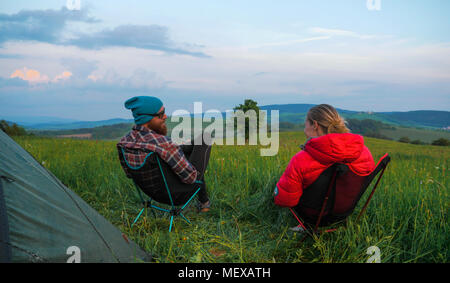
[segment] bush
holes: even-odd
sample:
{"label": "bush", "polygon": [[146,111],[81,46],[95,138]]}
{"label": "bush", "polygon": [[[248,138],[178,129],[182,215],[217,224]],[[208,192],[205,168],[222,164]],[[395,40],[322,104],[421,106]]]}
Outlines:
{"label": "bush", "polygon": [[410,139],[407,137],[402,137],[397,141],[405,143],[410,143]]}
{"label": "bush", "polygon": [[432,142],[432,145],[443,146],[450,146],[450,141],[444,138],[439,138],[441,139],[438,139]]}
{"label": "bush", "polygon": [[392,139],[384,135],[377,132],[369,132],[365,134],[365,136],[375,138],[381,139],[392,140]]}
{"label": "bush", "polygon": [[7,135],[12,136],[20,136],[27,135],[27,134],[26,130],[22,127],[21,127],[14,123],[12,125],[8,124],[9,123],[4,120],[1,120],[0,123],[0,130],[4,131]]}
{"label": "bush", "polygon": [[[257,102],[250,99],[245,99],[245,100],[244,104],[240,104],[240,105],[233,108],[234,111],[239,110],[243,111],[245,113],[250,110],[254,110],[256,113],[256,118],[257,126],[256,131],[259,132],[259,127],[258,127],[260,119],[260,111],[259,113],[260,108],[257,106]],[[248,140],[250,135],[250,120],[247,116],[245,119],[245,139]],[[236,125],[235,128],[237,127]]]}
{"label": "bush", "polygon": [[386,124],[379,121],[368,119],[361,120],[355,119],[347,119],[347,125],[349,129],[350,129],[352,133],[360,134],[364,136],[382,139],[387,139],[389,140],[392,139],[380,133],[382,129],[391,129],[395,130],[396,128]]}
{"label": "bush", "polygon": [[421,145],[425,145],[427,143],[422,142],[422,141],[417,139],[417,140],[412,141],[411,144]]}

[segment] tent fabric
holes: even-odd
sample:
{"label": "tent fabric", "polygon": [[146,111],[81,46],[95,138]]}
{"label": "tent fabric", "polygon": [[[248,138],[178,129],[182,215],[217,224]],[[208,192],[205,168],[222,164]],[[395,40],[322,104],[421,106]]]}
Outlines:
{"label": "tent fabric", "polygon": [[23,262],[66,262],[73,254],[70,249],[73,245],[79,249],[80,262],[139,262],[151,260],[151,256],[146,253],[137,245],[125,237],[121,231],[109,222],[77,195],[63,184],[51,172],[47,170],[28,153],[4,133],[0,130],[0,261]]}
{"label": "tent fabric", "polygon": [[3,189],[1,179],[0,181],[0,262],[7,262],[11,261],[11,249],[9,245],[2,245],[2,243],[9,243],[9,236],[8,238],[9,232],[8,221],[6,213],[6,209],[3,194]]}

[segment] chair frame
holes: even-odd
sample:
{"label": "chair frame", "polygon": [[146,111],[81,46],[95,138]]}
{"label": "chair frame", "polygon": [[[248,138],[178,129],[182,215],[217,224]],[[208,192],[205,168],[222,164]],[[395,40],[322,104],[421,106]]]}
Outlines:
{"label": "chair frame", "polygon": [[[291,208],[289,208],[291,212],[299,223],[297,227],[301,227],[306,232],[311,235],[316,235],[324,213],[330,195],[335,185],[337,178],[338,168],[334,172],[328,187],[327,192],[324,198],[318,218],[312,231],[312,233],[306,228],[304,224],[299,218],[296,212]],[[375,178],[378,174],[378,178],[372,190],[363,207],[357,217],[356,221],[359,221],[360,218],[365,211],[369,203],[372,198],[390,160],[389,156],[387,153],[381,157],[378,163],[375,167],[376,168],[379,166],[381,161],[387,158],[387,162],[384,163],[380,174],[379,172],[373,177]],[[337,228],[332,229],[328,229],[324,231],[325,233],[329,232],[333,232],[337,230]],[[303,241],[307,236],[306,236],[301,240]],[[367,186],[368,187],[370,186],[370,182]]]}
{"label": "chair frame", "polygon": [[[183,211],[201,189],[200,185],[204,183],[198,180],[194,182],[199,185],[199,186],[185,204],[183,204],[180,209],[175,205],[172,198],[172,194],[167,183],[163,170],[161,165],[159,156],[156,153],[156,158],[164,183],[166,190],[170,200],[171,209],[163,208],[152,204],[153,199],[151,197],[146,201],[143,196],[140,188],[134,179],[132,178],[135,187],[138,193],[140,200],[144,207],[140,211],[132,223],[131,228],[136,223],[146,208],[150,208],[155,209],[161,211],[170,215],[170,219],[169,232],[171,232],[173,225],[175,216],[180,216],[189,224],[191,224],[190,220],[183,214]],[[145,158],[143,163],[139,167],[134,167],[130,165],[125,157],[125,153],[123,148],[121,146],[122,156],[127,166],[132,170],[138,170],[142,168],[145,164],[147,160],[154,152],[149,152]]]}

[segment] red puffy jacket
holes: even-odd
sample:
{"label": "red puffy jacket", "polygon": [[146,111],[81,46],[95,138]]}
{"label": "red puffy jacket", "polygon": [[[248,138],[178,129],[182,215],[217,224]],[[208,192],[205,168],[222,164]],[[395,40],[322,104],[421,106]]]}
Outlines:
{"label": "red puffy jacket", "polygon": [[349,166],[350,170],[359,175],[366,175],[372,171],[375,167],[373,158],[368,148],[364,145],[364,141],[362,136],[350,133],[346,133],[338,134],[334,133],[310,139],[305,145],[304,150],[297,153],[291,160],[286,170],[281,177],[275,189],[274,198],[275,204],[285,207],[293,207],[297,205],[304,189],[313,183],[323,171],[336,162],[343,163]]}

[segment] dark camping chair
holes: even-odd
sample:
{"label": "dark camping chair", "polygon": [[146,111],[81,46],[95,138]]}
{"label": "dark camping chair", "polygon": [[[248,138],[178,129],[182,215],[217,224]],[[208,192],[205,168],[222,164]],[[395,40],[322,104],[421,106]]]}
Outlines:
{"label": "dark camping chair", "polygon": [[[379,174],[377,181],[358,216],[357,222],[364,212],[375,191],[390,160],[390,156],[386,153],[379,161],[374,170],[368,174],[363,176],[358,175],[351,171],[347,165],[336,163],[324,171],[315,182],[304,190],[299,202],[296,206],[290,209],[294,216],[300,224],[298,226],[309,232],[301,220],[302,219],[308,226],[313,227],[313,233],[316,234],[318,227],[327,226],[345,220],[354,210],[358,202],[374,178]],[[329,229],[324,232],[330,232],[337,229]]]}
{"label": "dark camping chair", "polygon": [[[170,220],[169,233],[172,229],[174,216],[181,216],[186,222],[190,224],[190,222],[182,212],[197,194],[204,182],[197,181],[193,184],[186,184],[182,183],[166,162],[164,162],[155,152],[147,152],[144,161],[140,166],[134,167],[130,165],[126,157],[126,153],[136,153],[137,149],[118,147],[120,162],[124,168],[128,168],[131,170],[125,170],[128,177],[132,179],[141,201],[144,207],[139,212],[132,225],[133,226],[146,208],[151,208],[170,214]],[[159,203],[172,206],[169,210],[152,204],[153,200]],[[141,193],[144,192],[150,199],[146,201]]]}

